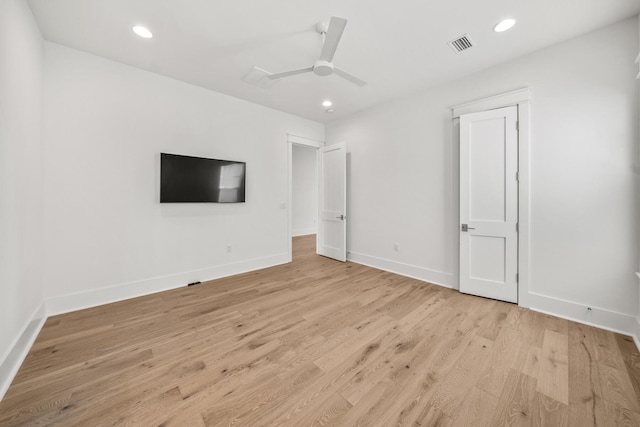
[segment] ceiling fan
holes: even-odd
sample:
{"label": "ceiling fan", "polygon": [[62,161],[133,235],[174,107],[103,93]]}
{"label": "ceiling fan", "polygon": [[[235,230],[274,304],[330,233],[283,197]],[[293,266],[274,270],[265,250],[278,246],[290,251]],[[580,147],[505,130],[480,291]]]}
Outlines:
{"label": "ceiling fan", "polygon": [[273,80],[305,73],[312,72],[320,76],[328,76],[334,73],[339,76],[361,87],[365,86],[367,83],[357,77],[334,66],[333,62],[333,58],[344,30],[347,23],[346,19],[333,16],[328,24],[321,22],[316,25],[316,31],[322,35],[324,40],[322,50],[319,59],[315,61],[313,65],[309,67],[268,75],[267,78]]}

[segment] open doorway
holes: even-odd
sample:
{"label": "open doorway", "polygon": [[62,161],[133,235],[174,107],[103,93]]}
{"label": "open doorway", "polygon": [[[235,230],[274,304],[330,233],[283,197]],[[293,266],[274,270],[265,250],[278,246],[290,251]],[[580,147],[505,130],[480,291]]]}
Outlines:
{"label": "open doorway", "polygon": [[324,146],[324,142],[289,134],[287,135],[288,155],[288,225],[287,242],[289,253],[289,262],[293,259],[295,248],[316,254],[316,235],[318,228],[318,200],[319,196],[318,167],[318,149]]}
{"label": "open doorway", "polygon": [[292,151],[292,237],[316,234],[317,230],[318,200],[317,149],[312,147],[298,145],[294,145]]}
{"label": "open doorway", "polygon": [[345,263],[347,256],[346,246],[347,222],[347,149],[345,141],[324,148],[324,143],[288,134],[288,181],[289,185],[288,208],[288,228],[287,243],[289,250],[289,262],[293,259],[294,240],[311,239],[316,235],[316,244],[310,247],[316,253]]}
{"label": "open doorway", "polygon": [[316,237],[318,222],[318,171],[317,148],[293,143],[292,150],[291,215],[292,255],[294,259],[299,251],[316,253]]}

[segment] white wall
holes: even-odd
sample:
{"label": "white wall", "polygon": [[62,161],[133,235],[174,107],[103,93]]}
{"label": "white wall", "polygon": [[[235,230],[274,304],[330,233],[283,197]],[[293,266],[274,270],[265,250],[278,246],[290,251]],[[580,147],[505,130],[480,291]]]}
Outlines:
{"label": "white wall", "polygon": [[[351,221],[350,250],[352,259],[455,287],[454,272],[457,268],[457,214],[453,208],[456,197],[456,150],[452,135],[450,107],[527,86],[533,90],[531,161],[531,293],[536,295],[535,308],[612,328],[631,330],[631,321],[638,312],[638,286],[634,274],[638,261],[638,189],[637,174],[638,144],[638,100],[633,61],[638,51],[638,18],[633,18],[457,81],[328,124],[326,130],[327,143],[347,141],[351,157]],[[393,242],[399,243],[401,252],[393,252]],[[595,308],[587,315],[585,304]]]}
{"label": "white wall", "polygon": [[293,145],[292,150],[292,236],[312,234],[317,233],[318,193],[317,170],[317,149],[312,147],[308,147],[297,145]]}
{"label": "white wall", "polygon": [[[45,266],[46,292],[52,312],[61,312],[231,274],[284,262],[288,259],[287,211],[279,208],[287,199],[287,133],[302,134],[323,141],[323,125],[45,41],[44,133],[45,137]],[[247,165],[246,204],[159,204],[159,156],[160,152],[245,161]],[[227,253],[227,245],[232,245],[232,253]]]}
{"label": "white wall", "polygon": [[21,353],[28,348],[42,314],[36,312],[43,299],[42,276],[42,226],[43,222],[42,143],[41,139],[43,39],[26,2],[15,0],[1,0],[0,5],[0,399],[22,358]]}

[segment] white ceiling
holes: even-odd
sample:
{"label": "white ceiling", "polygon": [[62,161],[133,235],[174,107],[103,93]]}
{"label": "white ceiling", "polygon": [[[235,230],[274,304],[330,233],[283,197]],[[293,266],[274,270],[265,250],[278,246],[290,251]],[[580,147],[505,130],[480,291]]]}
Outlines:
{"label": "white ceiling", "polygon": [[[638,14],[640,0],[394,0],[37,0],[28,0],[44,36],[48,40],[150,71],[320,122],[326,122],[403,95],[463,76]],[[322,40],[315,30],[315,24],[332,16],[347,18],[348,22],[334,59],[336,66],[367,81],[369,85],[360,88],[335,75],[322,78],[312,73],[288,77],[267,90],[240,80],[254,65],[274,73],[310,66],[319,56]],[[446,43],[467,33],[477,46],[456,55]],[[505,16],[517,19],[516,27],[505,33],[494,33],[491,28]],[[131,27],[139,24],[147,26],[155,37],[147,41],[133,34]],[[334,102],[334,114],[325,113],[320,102],[328,98]]]}

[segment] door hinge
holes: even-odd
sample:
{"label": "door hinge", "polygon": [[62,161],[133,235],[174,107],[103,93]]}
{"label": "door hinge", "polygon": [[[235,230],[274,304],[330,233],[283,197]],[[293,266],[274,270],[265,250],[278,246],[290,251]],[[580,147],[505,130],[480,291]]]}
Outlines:
{"label": "door hinge", "polygon": [[516,126],[516,131],[519,131],[519,121],[517,121],[515,122]]}
{"label": "door hinge", "polygon": [[515,176],[516,174],[516,181],[519,181],[519,172],[516,172]]}
{"label": "door hinge", "polygon": [[519,232],[519,223],[516,223],[516,232]]}
{"label": "door hinge", "polygon": [[520,274],[516,273],[516,283],[519,283],[519,275]]}

